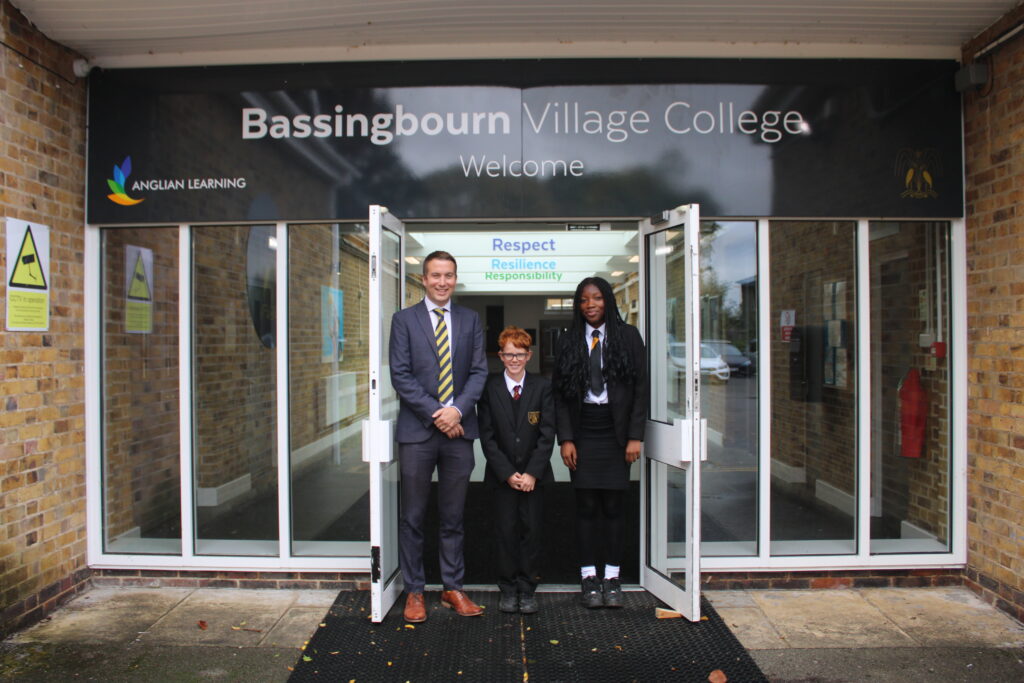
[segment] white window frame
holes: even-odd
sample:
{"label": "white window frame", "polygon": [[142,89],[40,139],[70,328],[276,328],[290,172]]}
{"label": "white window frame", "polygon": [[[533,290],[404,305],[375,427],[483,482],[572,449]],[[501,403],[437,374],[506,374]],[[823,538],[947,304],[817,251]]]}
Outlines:
{"label": "white window frame", "polygon": [[[904,218],[890,220],[950,223],[950,288],[951,472],[950,476],[951,544],[949,553],[870,554],[870,486],[866,486],[870,471],[870,377],[868,373],[870,328],[870,292],[867,259],[868,219],[834,218],[857,223],[858,387],[858,510],[857,553],[841,555],[771,556],[770,551],[770,373],[758,373],[759,409],[758,554],[749,556],[702,556],[701,569],[708,572],[801,570],[932,569],[965,567],[967,556],[967,333],[966,229],[964,219]],[[179,238],[179,346],[182,549],[181,555],[153,555],[106,553],[103,548],[102,413],[103,368],[102,361],[102,227],[85,225],[84,255],[86,472],[87,564],[94,569],[127,569],[233,571],[326,571],[346,573],[370,573],[369,556],[310,557],[292,555],[290,542],[289,391],[277,391],[278,510],[288,511],[279,518],[279,557],[196,555],[194,544],[192,462],[191,228],[188,224],[177,225]],[[729,217],[728,221],[749,220],[757,222],[758,246],[758,367],[765,367],[771,351],[770,288],[768,256],[769,222],[810,218],[757,218]],[[277,222],[277,386],[288,388],[288,299],[287,294],[288,222]]]}

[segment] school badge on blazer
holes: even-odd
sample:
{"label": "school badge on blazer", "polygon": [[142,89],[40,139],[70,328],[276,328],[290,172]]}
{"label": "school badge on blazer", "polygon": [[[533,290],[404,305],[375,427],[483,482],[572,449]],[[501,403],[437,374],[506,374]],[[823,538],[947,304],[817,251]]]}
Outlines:
{"label": "school badge on blazer", "polygon": [[535,425],[539,424],[541,415],[540,411],[528,411],[527,416],[530,425]]}

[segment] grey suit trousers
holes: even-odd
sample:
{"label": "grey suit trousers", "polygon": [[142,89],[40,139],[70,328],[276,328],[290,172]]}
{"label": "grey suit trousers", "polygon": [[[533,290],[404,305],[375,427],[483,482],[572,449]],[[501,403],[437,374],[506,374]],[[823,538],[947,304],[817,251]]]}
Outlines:
{"label": "grey suit trousers", "polygon": [[445,590],[462,589],[465,570],[463,551],[464,541],[463,516],[470,475],[474,466],[472,440],[463,438],[450,439],[435,429],[433,435],[424,442],[399,444],[399,462],[401,474],[401,509],[399,526],[400,548],[399,561],[407,592],[422,592],[425,585],[423,554],[423,524],[426,516],[432,476],[436,466],[438,474],[439,554],[442,584]]}

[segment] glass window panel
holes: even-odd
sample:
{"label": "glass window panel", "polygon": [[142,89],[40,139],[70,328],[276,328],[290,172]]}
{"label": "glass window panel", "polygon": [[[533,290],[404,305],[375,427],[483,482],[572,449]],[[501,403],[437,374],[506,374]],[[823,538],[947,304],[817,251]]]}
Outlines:
{"label": "glass window panel", "polygon": [[268,332],[274,329],[276,278],[274,225],[193,227],[192,231],[193,345],[193,426],[196,554],[208,555],[278,555],[278,486],[276,454],[276,357],[274,338]]}
{"label": "glass window panel", "polygon": [[872,421],[871,442],[871,553],[944,552],[950,548],[950,361],[949,357],[950,319],[948,223],[904,222],[875,222],[870,224],[871,396]]}
{"label": "glass window panel", "polygon": [[107,553],[181,554],[178,322],[178,228],[154,228],[110,229],[102,231],[103,401],[103,496],[104,548]]}
{"label": "glass window panel", "polygon": [[771,555],[838,554],[855,553],[857,419],[856,367],[856,288],[855,284],[856,224],[852,222],[808,221],[774,221],[770,224],[771,344]]}
{"label": "glass window panel", "polygon": [[701,468],[702,490],[702,556],[757,555],[758,427],[758,393],[756,365],[757,303],[757,247],[755,222],[703,221],[701,227],[700,260],[701,296],[701,415],[708,422],[708,458]]}
{"label": "glass window panel", "polygon": [[362,459],[362,421],[368,417],[369,300],[368,236],[364,225],[335,224],[289,225],[289,334],[290,458],[292,551],[296,556],[317,555],[365,556],[369,554],[369,473]]}
{"label": "glass window panel", "polygon": [[646,467],[648,492],[646,515],[648,522],[646,530],[647,538],[646,546],[647,550],[646,565],[686,590],[687,527],[687,470],[671,467],[657,461],[649,460]]}
{"label": "glass window panel", "polygon": [[[658,303],[651,305],[650,318],[647,322],[647,345],[650,374],[650,419],[670,423],[675,419],[687,417],[686,393],[686,309],[685,236],[682,230],[665,230],[647,236],[647,294],[649,301]],[[655,362],[655,358],[662,358],[664,362]]]}

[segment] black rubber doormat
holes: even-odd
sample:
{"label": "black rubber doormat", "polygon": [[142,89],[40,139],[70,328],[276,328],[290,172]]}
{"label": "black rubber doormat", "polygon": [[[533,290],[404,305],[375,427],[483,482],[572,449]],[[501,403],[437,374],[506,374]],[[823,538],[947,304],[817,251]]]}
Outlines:
{"label": "black rubber doormat", "polygon": [[538,593],[540,611],[533,615],[503,614],[497,610],[498,592],[470,592],[471,597],[486,608],[483,617],[463,618],[440,605],[438,592],[427,592],[428,621],[420,624],[407,624],[400,618],[404,600],[398,602],[382,625],[369,622],[369,594],[361,592],[342,592],[295,665],[290,681],[354,681],[358,683],[374,681],[504,681],[522,683],[663,681],[670,680],[704,682],[719,669],[731,683],[767,681],[766,677],[706,600],[701,607],[707,619],[694,624],[684,619],[656,619],[654,609],[662,604],[646,592],[626,592],[623,610],[587,610],[578,604],[575,593]]}

